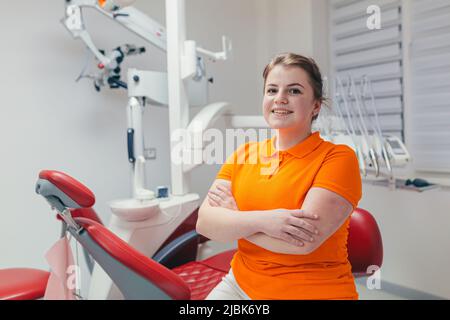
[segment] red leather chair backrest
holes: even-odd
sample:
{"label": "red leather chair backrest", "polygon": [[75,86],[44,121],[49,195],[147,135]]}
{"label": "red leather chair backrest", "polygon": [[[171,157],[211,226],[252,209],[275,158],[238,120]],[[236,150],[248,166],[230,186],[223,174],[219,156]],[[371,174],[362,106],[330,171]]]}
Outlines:
{"label": "red leather chair backrest", "polygon": [[368,211],[358,208],[351,214],[347,247],[348,247],[348,258],[352,266],[352,272],[356,277],[368,275],[367,273],[370,266],[374,266],[381,267],[383,259],[383,245],[380,231],[374,218]]}
{"label": "red leather chair backrest", "polygon": [[188,286],[177,274],[144,255],[132,247],[102,225],[89,219],[83,218],[75,218],[75,221],[87,231],[92,240],[96,242],[107,254],[144,278],[156,285],[168,295],[176,300],[186,300],[190,299],[191,292]]}

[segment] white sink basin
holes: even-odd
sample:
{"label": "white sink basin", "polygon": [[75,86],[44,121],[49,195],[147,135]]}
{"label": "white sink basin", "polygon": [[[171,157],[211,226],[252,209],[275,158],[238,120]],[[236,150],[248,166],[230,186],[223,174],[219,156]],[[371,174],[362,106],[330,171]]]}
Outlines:
{"label": "white sink basin", "polygon": [[151,200],[123,199],[125,200],[116,200],[109,203],[111,209],[113,213],[121,219],[128,221],[141,221],[146,220],[156,215],[161,212],[159,206],[159,200],[155,199]]}

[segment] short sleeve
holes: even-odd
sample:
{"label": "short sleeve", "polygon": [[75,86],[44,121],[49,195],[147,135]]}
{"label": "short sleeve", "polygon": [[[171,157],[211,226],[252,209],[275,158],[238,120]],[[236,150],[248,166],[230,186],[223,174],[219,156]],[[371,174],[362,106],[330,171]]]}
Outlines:
{"label": "short sleeve", "polygon": [[350,147],[343,145],[336,145],[327,155],[322,165],[313,182],[312,187],[320,187],[334,192],[345,198],[347,200],[356,208],[362,196],[362,184],[358,161],[355,152]]}
{"label": "short sleeve", "polygon": [[232,181],[234,169],[234,160],[236,152],[236,151],[230,155],[222,166],[217,175],[216,174],[216,179],[220,179]]}
{"label": "short sleeve", "polygon": [[243,156],[245,160],[245,154],[246,146],[249,144],[243,144],[240,146],[228,157],[216,176],[216,179],[222,179],[231,181],[233,180],[234,172],[236,168],[236,165]]}

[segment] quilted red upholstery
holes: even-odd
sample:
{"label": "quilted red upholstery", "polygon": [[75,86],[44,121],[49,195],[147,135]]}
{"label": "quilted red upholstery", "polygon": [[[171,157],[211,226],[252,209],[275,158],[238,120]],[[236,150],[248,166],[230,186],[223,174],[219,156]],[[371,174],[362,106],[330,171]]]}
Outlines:
{"label": "quilted red upholstery", "polygon": [[191,300],[204,300],[209,293],[221,280],[228,272],[230,268],[230,263],[236,250],[228,250],[230,251],[223,252],[201,261],[196,261],[187,263],[172,270],[180,276],[188,285],[191,291]]}
{"label": "quilted red upholstery", "polygon": [[204,265],[208,266],[211,268],[219,270],[223,272],[228,273],[230,268],[230,264],[233,257],[237,250],[235,249],[234,249],[217,254],[211,257],[201,261]]}
{"label": "quilted red upholstery", "polygon": [[220,270],[214,269],[210,267],[199,262],[190,262],[172,270],[185,281],[189,287],[191,292],[191,300],[204,300],[209,293],[221,280],[227,273]]}
{"label": "quilted red upholstery", "polygon": [[41,298],[44,296],[49,276],[49,272],[35,269],[21,268],[14,268],[12,269],[4,269],[0,270],[0,300],[32,300]]}

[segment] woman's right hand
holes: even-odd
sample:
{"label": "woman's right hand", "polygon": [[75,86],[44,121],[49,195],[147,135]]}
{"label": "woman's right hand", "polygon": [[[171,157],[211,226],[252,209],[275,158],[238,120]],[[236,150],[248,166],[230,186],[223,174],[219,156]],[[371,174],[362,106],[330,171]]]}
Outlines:
{"label": "woman's right hand", "polygon": [[304,246],[304,241],[309,242],[314,242],[314,238],[313,236],[318,234],[318,229],[310,222],[320,218],[316,215],[302,210],[274,209],[276,210],[261,211],[260,228],[262,232],[271,237],[279,239],[296,246]]}

